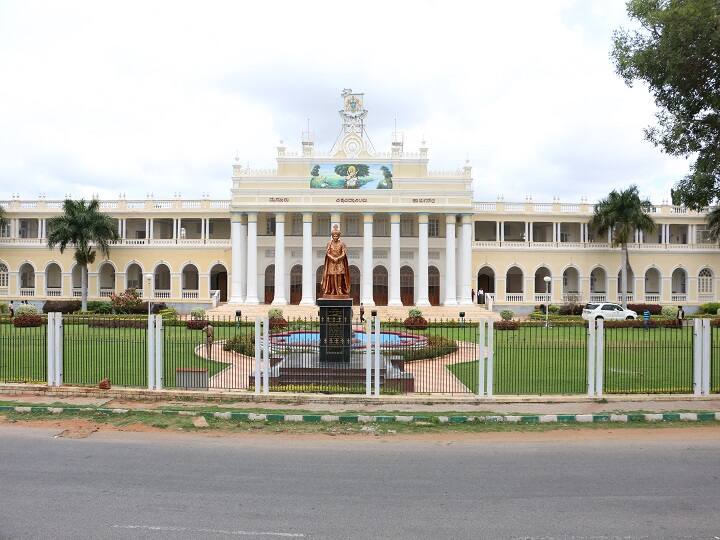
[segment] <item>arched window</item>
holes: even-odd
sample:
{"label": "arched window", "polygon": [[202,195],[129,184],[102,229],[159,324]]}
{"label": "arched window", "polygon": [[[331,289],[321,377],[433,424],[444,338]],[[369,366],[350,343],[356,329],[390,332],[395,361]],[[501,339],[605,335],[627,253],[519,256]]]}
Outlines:
{"label": "arched window", "polygon": [[8,287],[9,279],[9,274],[8,267],[4,263],[0,263],[0,288],[6,288]]}
{"label": "arched window", "polygon": [[713,294],[713,276],[712,271],[708,268],[703,268],[698,275],[698,294]]}

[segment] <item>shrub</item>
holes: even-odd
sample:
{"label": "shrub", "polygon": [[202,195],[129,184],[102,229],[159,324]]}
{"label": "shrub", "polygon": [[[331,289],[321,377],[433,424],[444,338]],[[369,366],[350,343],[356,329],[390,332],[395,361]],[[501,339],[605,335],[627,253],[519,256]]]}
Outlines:
{"label": "shrub", "polygon": [[[613,320],[604,322],[604,328],[644,328],[645,324],[643,320],[637,319],[632,320]],[[648,328],[682,328],[682,321],[674,319],[652,319],[648,321]]]}
{"label": "shrub", "polygon": [[190,314],[192,319],[197,320],[201,320],[205,319],[205,314],[206,316],[205,310],[201,308],[195,308],[191,310]]}
{"label": "shrub", "polygon": [[428,322],[422,315],[421,309],[413,308],[408,311],[408,317],[404,320],[403,324],[405,328],[423,330],[428,328]]}
{"label": "shrub", "polygon": [[516,321],[505,319],[505,320],[494,322],[493,329],[502,331],[505,330],[517,330],[519,327],[519,323]]}
{"label": "shrub", "polygon": [[418,348],[404,349],[394,349],[393,352],[399,354],[406,361],[434,358],[448,355],[456,351],[457,347],[455,341],[442,336],[434,335],[429,335],[427,338],[426,346]]}
{"label": "shrub", "polygon": [[514,313],[510,310],[502,310],[500,313],[500,317],[505,321],[510,321],[514,317]]}
{"label": "shrub", "polygon": [[0,302],[0,314],[8,314],[9,312],[9,304],[8,304],[4,302]]}
{"label": "shrub", "polygon": [[25,327],[39,327],[43,325],[44,321],[43,317],[37,313],[37,309],[35,313],[26,313],[15,316],[13,320],[13,325],[18,328]]}
{"label": "shrub", "polygon": [[90,318],[87,322],[88,327],[93,328],[146,328],[148,323],[146,318],[128,318],[108,317],[106,318]]}
{"label": "shrub", "polygon": [[21,304],[15,308],[14,313],[16,317],[26,315],[38,315],[39,313],[38,309],[34,305],[30,304]]}
{"label": "shrub", "polygon": [[418,318],[423,316],[421,310],[417,308],[413,308],[409,310],[408,314],[408,318]]}
{"label": "shrub", "polygon": [[555,305],[550,305],[548,308],[550,314],[555,314],[555,315],[559,314],[560,310],[560,307]]}
{"label": "shrub", "polygon": [[193,319],[186,321],[186,325],[187,329],[192,330],[201,330],[206,326],[207,322],[206,320],[202,319]]}
{"label": "shrub", "polygon": [[139,294],[135,288],[131,288],[120,294],[111,293],[111,303],[116,313],[123,314],[129,314],[141,312],[140,308],[143,303]]}
{"label": "shrub", "polygon": [[711,302],[700,305],[698,309],[698,313],[702,314],[717,315],[720,308],[720,302]]}
{"label": "shrub", "polygon": [[173,308],[165,308],[160,310],[158,314],[163,318],[163,321],[172,321],[177,320],[178,316],[177,310]]}
{"label": "shrub", "polygon": [[283,319],[283,313],[282,309],[278,308],[272,308],[268,310],[268,317],[270,320],[275,319]]}
{"label": "shrub", "polygon": [[628,309],[632,310],[636,312],[640,315],[646,310],[652,315],[661,315],[662,311],[662,306],[659,304],[631,303],[633,304],[628,304]]}
{"label": "shrub", "polygon": [[277,308],[271,308],[268,312],[269,323],[271,332],[276,332],[285,329],[288,325],[288,321],[283,317],[283,313],[281,309]]}
{"label": "shrub", "polygon": [[669,318],[674,318],[677,316],[678,308],[674,306],[663,306],[661,310],[661,311],[662,316]]}
{"label": "shrub", "polygon": [[227,339],[222,346],[225,351],[233,351],[248,356],[254,356],[255,352],[255,340],[254,333],[251,332],[246,335],[237,335]]}
{"label": "shrub", "polygon": [[581,315],[584,307],[582,304],[572,303],[567,303],[559,307],[558,315]]}
{"label": "shrub", "polygon": [[[113,306],[111,302],[107,301],[88,301],[87,306],[87,311],[92,313],[101,314],[113,314]],[[78,306],[78,310],[80,309]]]}
{"label": "shrub", "polygon": [[81,307],[81,300],[47,300],[43,305],[42,309],[43,313],[59,312],[64,314],[68,314],[80,311]]}

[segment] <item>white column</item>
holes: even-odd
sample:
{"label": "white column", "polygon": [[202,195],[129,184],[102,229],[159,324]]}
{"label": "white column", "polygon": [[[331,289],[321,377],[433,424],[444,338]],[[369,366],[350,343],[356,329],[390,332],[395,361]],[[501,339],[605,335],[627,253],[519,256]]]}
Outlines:
{"label": "white column", "polygon": [[373,291],[373,282],[372,278],[373,272],[373,213],[367,213],[363,215],[363,248],[362,273],[361,302],[366,306],[374,306]]}
{"label": "white column", "polygon": [[272,305],[286,305],[287,303],[285,288],[285,239],[284,237],[285,213],[276,213],[275,244],[275,271],[274,294]]}
{"label": "white column", "polygon": [[[449,306],[457,305],[455,275],[456,277],[455,242],[456,215],[446,215],[446,225],[445,276],[445,296],[444,305]],[[504,228],[501,224],[501,235]]]}
{"label": "white column", "polygon": [[497,242],[501,241],[501,225],[499,221],[496,221],[496,240]]}
{"label": "white column", "polygon": [[460,276],[461,281],[459,289],[460,291],[460,305],[472,305],[471,290],[472,248],[472,215],[463,215],[462,217],[461,246],[461,267]]}
{"label": "white column", "polygon": [[558,223],[554,222],[552,224],[552,242],[555,243],[558,241],[557,234],[557,224]]}
{"label": "white column", "polygon": [[120,224],[121,222],[121,230],[120,235],[123,240],[127,238],[126,225],[127,227],[127,218],[122,218]]}
{"label": "white column", "polygon": [[313,213],[303,213],[303,226],[302,277],[302,298],[300,303],[303,305],[311,305],[315,303],[314,296],[315,291],[314,282],[312,243],[312,235]]}
{"label": "white column", "polygon": [[529,242],[530,241],[529,234],[529,222],[526,221],[525,224],[525,229],[524,240],[525,242]]}
{"label": "white column", "polygon": [[257,213],[248,213],[248,219],[247,258],[247,296],[244,303],[251,304],[259,304],[257,292]]}
{"label": "white column", "polygon": [[154,218],[149,218],[149,236],[151,240],[154,239]]}
{"label": "white column", "polygon": [[231,227],[231,294],[230,303],[241,303],[243,299],[242,296],[242,285],[241,266],[243,257],[241,247],[241,218],[239,214],[232,216]]}
{"label": "white column", "polygon": [[534,236],[533,232],[534,226],[534,222],[529,222],[529,240],[530,242],[534,242]]}
{"label": "white column", "polygon": [[240,283],[241,287],[240,291],[241,301],[246,302],[247,276],[247,255],[248,251],[247,244],[247,236],[248,231],[247,218],[243,216],[240,223],[240,243],[241,263],[239,271],[240,271]]}
{"label": "white column", "polygon": [[[501,221],[500,224],[500,240],[504,242],[505,240],[505,238],[504,221]],[[453,224],[454,226],[454,222],[453,220]]]}
{"label": "white column", "polygon": [[43,221],[42,219],[38,219],[37,222],[37,238],[40,239],[43,237],[42,234],[42,229]]}
{"label": "white column", "polygon": [[177,231],[178,233],[178,220],[177,218],[173,218],[173,229],[172,238],[173,240],[177,240],[178,236]]}
{"label": "white column", "polygon": [[429,287],[428,270],[429,266],[428,247],[428,222],[429,218],[427,214],[419,214],[418,218],[419,228],[418,253],[418,270],[419,274],[418,279],[417,306],[429,306]]}
{"label": "white column", "polygon": [[391,238],[390,261],[390,277],[389,275],[390,286],[388,306],[398,306],[402,305],[400,294],[400,214],[395,213],[391,215]]}

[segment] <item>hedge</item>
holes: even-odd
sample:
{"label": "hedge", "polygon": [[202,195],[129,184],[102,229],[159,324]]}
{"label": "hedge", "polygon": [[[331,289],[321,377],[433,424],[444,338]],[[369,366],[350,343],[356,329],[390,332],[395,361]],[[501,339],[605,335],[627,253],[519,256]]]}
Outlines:
{"label": "hedge", "polygon": [[24,315],[20,315],[13,318],[13,323],[14,327],[18,328],[31,327],[40,327],[45,323],[45,319],[40,315],[35,315],[28,314]]}
{"label": "hedge", "polygon": [[634,311],[640,315],[647,310],[652,315],[662,315],[662,306],[659,304],[633,303],[630,303],[626,306],[631,310]]}
{"label": "hedge", "polygon": [[81,310],[81,300],[47,300],[44,304],[42,309],[43,313],[58,312],[65,314],[73,313]]}
{"label": "hedge", "polygon": [[147,327],[147,319],[113,318],[88,318],[87,323],[88,327],[93,328],[136,328],[141,329]]}

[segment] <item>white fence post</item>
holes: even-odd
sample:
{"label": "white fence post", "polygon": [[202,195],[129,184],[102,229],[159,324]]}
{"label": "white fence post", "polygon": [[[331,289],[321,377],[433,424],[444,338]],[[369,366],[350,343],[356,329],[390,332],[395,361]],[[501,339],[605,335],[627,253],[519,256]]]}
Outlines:
{"label": "white fence post", "polygon": [[54,382],[55,386],[63,386],[64,363],[63,353],[64,341],[64,332],[62,320],[62,313],[55,313],[55,353],[54,357],[55,361],[55,369]]}
{"label": "white fence post", "polygon": [[488,320],[487,343],[487,363],[486,386],[486,394],[488,397],[492,397],[494,392],[494,323],[492,319]]}
{"label": "white fence post", "polygon": [[156,314],[155,335],[155,375],[154,386],[156,390],[162,390],[164,381],[163,379],[164,363],[164,329],[162,316]]}
{"label": "white fence post", "polygon": [[369,317],[366,321],[366,339],[365,362],[365,376],[366,396],[370,396],[372,393],[372,342],[373,344],[372,335],[373,337],[372,328],[372,322],[373,318]]}
{"label": "white fence post", "polygon": [[694,319],[693,336],[693,393],[696,397],[702,395],[703,379],[703,353],[703,324],[701,319]]}
{"label": "white fence post", "polygon": [[257,316],[255,319],[255,348],[254,377],[255,386],[254,390],[256,394],[260,394],[260,383],[261,371],[260,369],[262,337],[261,330],[261,319]]}
{"label": "white fence post", "polygon": [[375,396],[380,396],[380,383],[381,347],[380,319],[379,315],[375,317],[375,335],[374,339],[375,343],[375,356],[374,360],[375,368],[374,391]]}
{"label": "white fence post", "polygon": [[55,386],[54,382],[55,376],[55,312],[51,312],[47,314],[47,330],[46,334],[47,342],[47,351],[46,355],[47,361],[47,386]]}
{"label": "white fence post", "polygon": [[478,324],[478,387],[477,394],[482,397],[485,393],[485,362],[486,353],[485,332],[486,320],[481,319]]}
{"label": "white fence post", "polygon": [[703,336],[702,357],[702,395],[710,395],[711,385],[711,362],[712,348],[711,344],[712,328],[710,319],[702,319]]}
{"label": "white fence post", "polygon": [[149,390],[153,390],[155,383],[155,370],[156,366],[155,359],[155,315],[148,315],[147,324],[147,385]]}
{"label": "white fence post", "polygon": [[604,319],[597,320],[597,327],[595,335],[595,342],[596,346],[595,353],[595,365],[596,369],[595,378],[595,393],[597,397],[602,397],[603,393],[604,377]]}
{"label": "white fence post", "polygon": [[270,346],[269,348],[270,340],[270,333],[269,318],[265,316],[263,323],[264,330],[263,341],[263,394],[269,394],[269,383],[270,361]]}
{"label": "white fence post", "polygon": [[587,376],[587,395],[590,397],[594,396],[595,390],[595,365],[596,343],[596,320],[589,320],[588,323],[587,350],[587,364],[586,368]]}

